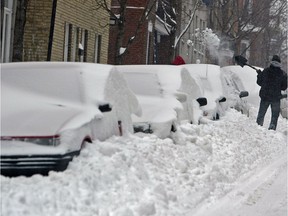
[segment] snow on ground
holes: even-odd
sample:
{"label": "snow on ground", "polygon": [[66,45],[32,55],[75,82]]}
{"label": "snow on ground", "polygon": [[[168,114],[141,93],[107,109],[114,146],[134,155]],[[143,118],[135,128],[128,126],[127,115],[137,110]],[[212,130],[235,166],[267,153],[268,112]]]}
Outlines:
{"label": "snow on ground", "polygon": [[[35,175],[29,178],[25,177],[9,178],[1,176],[1,215],[6,216],[40,216],[61,216],[147,216],[151,215],[160,216],[172,216],[193,215],[202,216],[206,215],[221,216],[231,215],[244,216],[278,216],[287,215],[287,178],[286,174],[287,162],[287,121],[280,116],[277,131],[270,131],[266,129],[270,119],[268,111],[264,128],[259,126],[255,123],[257,110],[252,108],[249,118],[233,110],[229,110],[221,120],[199,125],[182,124],[174,136],[175,144],[170,138],[160,139],[152,135],[133,135],[129,134],[123,137],[115,136],[103,142],[97,141],[87,146],[78,157],[73,160],[65,172],[52,172],[46,177]],[[272,207],[266,204],[271,203]]]}
{"label": "snow on ground", "polygon": [[211,206],[203,205],[202,209],[198,210],[197,214],[192,214],[195,216],[199,215],[204,216],[215,216],[213,215],[229,216],[233,215],[258,216],[268,215],[275,216],[283,216],[287,215],[287,155],[284,155],[270,165],[261,170],[257,170],[249,180],[246,176],[237,182],[237,186],[223,198],[216,202]]}

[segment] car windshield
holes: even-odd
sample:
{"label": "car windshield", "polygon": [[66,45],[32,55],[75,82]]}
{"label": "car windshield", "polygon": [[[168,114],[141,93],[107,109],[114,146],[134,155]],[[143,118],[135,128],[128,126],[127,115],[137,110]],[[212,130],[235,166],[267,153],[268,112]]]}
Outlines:
{"label": "car windshield", "polygon": [[162,89],[160,85],[160,83],[156,74],[150,73],[133,73],[127,72],[123,74],[128,84],[131,89],[135,94],[144,95],[154,96],[158,96],[162,97],[163,90]]}
{"label": "car windshield", "polygon": [[61,100],[77,102],[83,102],[83,90],[81,84],[81,77],[80,70],[74,66],[73,71],[71,66],[66,65],[54,64],[56,63],[50,64],[34,63],[32,64],[22,64],[16,65],[12,64],[4,65],[3,67],[1,79],[2,83],[4,83],[8,86],[19,89],[21,91],[36,93],[42,96],[57,98]]}

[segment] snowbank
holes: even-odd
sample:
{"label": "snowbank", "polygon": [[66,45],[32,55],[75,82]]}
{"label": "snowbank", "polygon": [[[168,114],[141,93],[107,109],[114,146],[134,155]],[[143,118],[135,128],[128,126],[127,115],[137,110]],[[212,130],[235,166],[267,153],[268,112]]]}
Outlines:
{"label": "snowbank", "polygon": [[138,137],[133,135],[122,137],[113,137],[103,142],[97,141],[89,145],[82,151],[80,156],[74,159],[65,172],[51,172],[48,177],[37,175],[30,178],[20,177],[11,179],[1,176],[1,210],[3,215],[31,216],[46,215],[76,216],[83,215],[137,216],[152,215],[158,216],[187,215],[194,215],[198,207],[209,206],[235,188],[239,183],[241,177],[250,177],[258,170],[263,168],[287,153],[286,137],[283,132],[287,129],[287,122],[280,117],[278,131],[269,131],[264,127],[258,126],[255,122],[255,111],[250,119],[233,110],[229,110],[222,120],[209,124],[197,125],[181,124],[182,134],[177,135],[186,142],[179,144],[175,143],[170,139],[160,139],[153,135]]}

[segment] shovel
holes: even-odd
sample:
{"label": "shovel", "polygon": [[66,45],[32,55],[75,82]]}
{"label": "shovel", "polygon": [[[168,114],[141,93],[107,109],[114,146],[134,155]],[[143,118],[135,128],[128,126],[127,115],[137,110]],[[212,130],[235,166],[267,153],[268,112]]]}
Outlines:
{"label": "shovel", "polygon": [[257,74],[258,73],[258,69],[248,64],[247,63],[248,60],[244,57],[240,55],[234,57],[236,63],[242,67],[244,67],[246,65],[250,67],[255,70],[256,70]]}

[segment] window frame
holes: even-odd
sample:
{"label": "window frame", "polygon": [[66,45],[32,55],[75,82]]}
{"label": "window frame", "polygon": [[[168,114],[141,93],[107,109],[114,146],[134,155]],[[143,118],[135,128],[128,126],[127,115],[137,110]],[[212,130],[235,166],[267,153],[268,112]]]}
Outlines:
{"label": "window frame", "polygon": [[95,34],[95,38],[94,53],[94,63],[100,63],[101,57],[101,47],[102,39],[102,35],[98,34]]}
{"label": "window frame", "polygon": [[11,36],[12,18],[12,10],[6,7],[4,7],[3,14],[2,34],[1,47],[1,62],[9,62],[10,56],[11,40]]}
{"label": "window frame", "polygon": [[71,56],[72,58],[71,54],[72,34],[73,25],[71,23],[65,22],[64,33],[64,44],[63,61],[66,62],[71,61]]}

